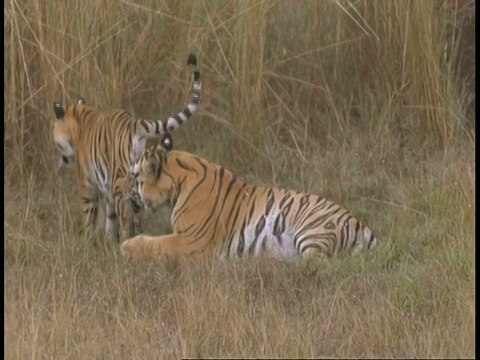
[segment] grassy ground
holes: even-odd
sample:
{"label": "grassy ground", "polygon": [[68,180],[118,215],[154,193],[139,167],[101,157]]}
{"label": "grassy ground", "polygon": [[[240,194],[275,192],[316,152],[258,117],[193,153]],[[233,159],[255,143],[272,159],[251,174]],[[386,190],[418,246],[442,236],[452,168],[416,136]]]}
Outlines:
{"label": "grassy ground", "polygon": [[[463,55],[472,49],[463,25],[468,23],[474,5],[468,1],[378,2],[250,1],[144,2],[12,1],[5,3],[5,144],[4,340],[7,359],[42,358],[152,359],[182,357],[474,357],[474,175],[473,96],[468,89],[473,72],[466,72]],[[248,261],[192,263],[184,260],[143,264],[122,259],[117,245],[102,238],[88,239],[80,231],[74,171],[57,171],[52,141],[53,101],[73,102],[81,94],[88,102],[103,108],[123,107],[138,116],[163,117],[182,107],[190,81],[184,63],[189,52],[198,53],[205,84],[200,114],[174,136],[175,146],[218,162],[252,183],[280,186],[321,194],[344,205],[371,227],[381,240],[375,251],[353,258],[287,264],[261,259]],[[148,215],[147,233],[168,232],[168,211]]]}

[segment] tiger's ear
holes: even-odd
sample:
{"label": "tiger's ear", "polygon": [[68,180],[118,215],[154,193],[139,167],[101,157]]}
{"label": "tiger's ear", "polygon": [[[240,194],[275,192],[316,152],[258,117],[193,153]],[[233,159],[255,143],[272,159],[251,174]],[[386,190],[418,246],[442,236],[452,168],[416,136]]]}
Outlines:
{"label": "tiger's ear", "polygon": [[158,179],[161,173],[161,168],[162,166],[160,158],[157,153],[150,149],[147,149],[145,156],[145,160],[142,166],[142,170],[145,175],[145,180],[152,182]]}
{"label": "tiger's ear", "polygon": [[161,140],[161,145],[165,151],[166,150],[168,152],[172,150],[173,148],[173,139],[170,133],[166,133]]}
{"label": "tiger's ear", "polygon": [[77,102],[77,104],[81,104],[85,105],[86,103],[85,99],[82,97],[80,97]]}
{"label": "tiger's ear", "polygon": [[58,102],[54,102],[53,105],[53,107],[55,114],[57,120],[63,119],[65,116],[65,111],[63,107]]}

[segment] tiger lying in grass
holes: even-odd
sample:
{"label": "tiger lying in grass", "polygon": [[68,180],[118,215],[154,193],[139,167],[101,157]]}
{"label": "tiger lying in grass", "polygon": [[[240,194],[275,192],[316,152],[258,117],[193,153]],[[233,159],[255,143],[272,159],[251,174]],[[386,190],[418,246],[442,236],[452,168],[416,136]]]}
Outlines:
{"label": "tiger lying in grass", "polygon": [[370,230],[344,208],[319,196],[300,193],[296,191],[250,185],[235,178],[232,173],[220,166],[185,152],[173,151],[169,152],[159,144],[146,149],[133,171],[134,179],[116,190],[136,198],[147,207],[154,209],[168,201],[172,209],[173,234],[158,236],[139,235],[123,242],[121,249],[123,256],[140,259],[152,259],[174,256],[231,258],[264,255],[282,259],[289,259],[299,255],[304,256],[312,254],[333,255],[343,251],[355,254],[364,249],[373,249],[377,244],[377,240]]}

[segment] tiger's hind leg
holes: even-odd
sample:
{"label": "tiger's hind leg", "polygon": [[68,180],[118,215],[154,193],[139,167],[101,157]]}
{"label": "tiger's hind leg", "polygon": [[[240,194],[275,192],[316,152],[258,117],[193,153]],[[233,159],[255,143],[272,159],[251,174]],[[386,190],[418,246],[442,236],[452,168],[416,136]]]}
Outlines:
{"label": "tiger's hind leg", "polygon": [[177,234],[168,234],[170,235],[156,236],[139,235],[133,238],[126,240],[121,246],[122,255],[125,257],[144,260],[150,260],[162,258],[166,258],[180,256],[195,256],[195,254],[199,255],[203,249],[198,249],[198,246],[190,239]]}
{"label": "tiger's hind leg", "polygon": [[301,260],[299,264],[300,269],[305,276],[313,276],[327,268],[331,268],[331,255],[317,247],[310,247],[304,251],[301,255]]}

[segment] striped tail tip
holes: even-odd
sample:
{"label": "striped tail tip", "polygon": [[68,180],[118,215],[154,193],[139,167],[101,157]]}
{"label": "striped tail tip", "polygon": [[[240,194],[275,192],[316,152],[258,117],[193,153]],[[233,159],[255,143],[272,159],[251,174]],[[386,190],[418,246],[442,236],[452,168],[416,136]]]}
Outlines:
{"label": "striped tail tip", "polygon": [[187,61],[187,65],[191,65],[196,67],[197,65],[197,57],[193,54],[189,54],[188,57]]}
{"label": "striped tail tip", "polygon": [[368,227],[364,227],[363,231],[364,245],[366,248],[367,249],[373,249],[377,244],[377,239],[372,232]]}

